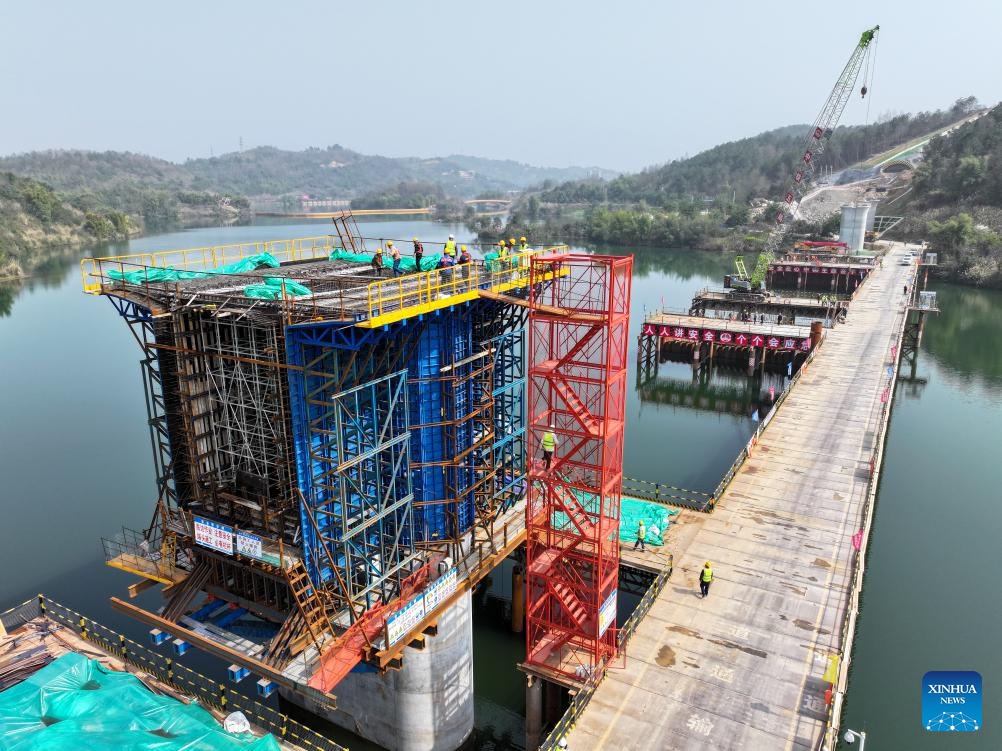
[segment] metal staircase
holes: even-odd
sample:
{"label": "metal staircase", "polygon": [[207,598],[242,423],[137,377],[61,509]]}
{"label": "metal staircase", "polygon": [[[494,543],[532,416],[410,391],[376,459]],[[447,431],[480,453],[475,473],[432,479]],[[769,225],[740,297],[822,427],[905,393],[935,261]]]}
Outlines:
{"label": "metal staircase", "polygon": [[328,615],[326,599],[314,586],[302,561],[298,561],[284,570],[290,593],[296,604],[298,612],[304,622],[301,624],[319,650],[323,644],[334,636],[334,629]]}

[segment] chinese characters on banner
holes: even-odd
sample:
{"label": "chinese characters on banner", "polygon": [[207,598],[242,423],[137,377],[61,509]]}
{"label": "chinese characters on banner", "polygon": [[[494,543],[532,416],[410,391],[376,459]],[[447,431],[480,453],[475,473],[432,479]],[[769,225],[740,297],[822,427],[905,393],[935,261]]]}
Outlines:
{"label": "chinese characters on banner", "polygon": [[236,548],[238,553],[242,555],[255,558],[260,560],[263,556],[262,549],[262,538],[243,531],[236,532]]}
{"label": "chinese characters on banner", "polygon": [[694,342],[717,343],[724,345],[750,346],[756,348],[807,352],[811,350],[811,338],[780,337],[773,335],[767,336],[756,334],[737,333],[712,329],[700,329],[675,326],[645,324],[643,328],[644,335]]}
{"label": "chinese characters on banner", "polygon": [[232,527],[207,519],[194,516],[195,540],[196,544],[231,555],[234,551],[234,535]]}
{"label": "chinese characters on banner", "polygon": [[458,589],[458,569],[453,567],[431,585],[425,592],[419,595],[410,603],[387,620],[387,631],[391,645],[402,638],[424,618],[426,614],[430,613]]}

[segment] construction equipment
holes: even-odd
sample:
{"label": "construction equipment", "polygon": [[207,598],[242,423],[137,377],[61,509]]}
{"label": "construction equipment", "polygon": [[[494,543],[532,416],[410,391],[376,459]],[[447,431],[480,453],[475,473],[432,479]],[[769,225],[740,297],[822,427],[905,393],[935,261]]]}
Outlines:
{"label": "construction equipment", "polygon": [[[813,179],[815,163],[822,154],[838,123],[850,96],[855,89],[859,74],[871,51],[880,26],[876,26],[863,32],[849,59],[805,139],[793,170],[792,183],[783,198],[785,206],[774,215],[774,225],[758,258],[755,269],[751,275],[747,274],[743,257],[735,259],[739,277],[731,280],[731,287],[741,290],[757,289],[762,285],[770,262],[778,249],[788,228],[787,218],[796,218],[800,203]],[[865,81],[860,94],[866,96],[870,82]],[[873,66],[867,65],[868,76]]]}

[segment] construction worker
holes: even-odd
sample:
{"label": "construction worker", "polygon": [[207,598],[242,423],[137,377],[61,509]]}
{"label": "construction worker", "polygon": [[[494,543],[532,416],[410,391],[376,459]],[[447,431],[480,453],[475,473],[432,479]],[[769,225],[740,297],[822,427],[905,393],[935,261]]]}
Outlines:
{"label": "construction worker", "polygon": [[470,264],[472,264],[472,256],[465,245],[462,245],[460,249],[460,254],[456,265],[466,265],[466,267],[463,271],[463,276],[468,279],[470,275]]}
{"label": "construction worker", "polygon": [[520,239],[519,252],[526,252],[530,249],[527,242],[527,238],[525,236],[521,236]]}
{"label": "construction worker", "polygon": [[421,271],[421,260],[423,256],[423,246],[416,236],[412,238],[415,264],[415,270],[419,272]]}
{"label": "construction worker", "polygon": [[551,424],[542,437],[541,442],[541,447],[546,470],[550,469],[553,454],[558,443],[554,431],[553,433],[554,425]]}
{"label": "construction worker", "polygon": [[382,270],[384,266],[383,257],[383,251],[382,247],[378,247],[373,255],[371,262],[374,273],[378,276],[382,276]]}
{"label": "construction worker", "polygon": [[400,268],[402,260],[401,254],[392,241],[387,241],[387,247],[392,263],[392,275],[395,277],[401,274]]}
{"label": "construction worker", "polygon": [[444,247],[444,254],[448,256],[454,260],[456,253],[456,243],[454,235],[450,234],[446,243]]}
{"label": "construction worker", "polygon": [[499,248],[498,253],[499,258],[504,258],[507,256],[508,250],[506,242],[503,238],[498,244]]}
{"label": "construction worker", "polygon": [[[445,285],[451,282],[453,277],[453,268],[455,261],[454,257],[451,255],[445,254],[439,259],[438,269],[440,273],[440,280],[441,284]],[[439,294],[445,294],[447,297],[448,293],[443,292]]]}
{"label": "construction worker", "polygon": [[638,544],[642,552],[645,552],[645,543],[646,531],[643,519],[640,519],[638,523],[637,536],[634,547],[636,551]]}
{"label": "construction worker", "polygon": [[700,582],[701,597],[705,598],[708,594],[711,583],[713,579],[713,573],[710,561],[706,561],[703,568],[700,573],[699,583]]}
{"label": "construction worker", "polygon": [[516,241],[514,237],[512,237],[509,241],[509,248],[513,253],[516,249]]}

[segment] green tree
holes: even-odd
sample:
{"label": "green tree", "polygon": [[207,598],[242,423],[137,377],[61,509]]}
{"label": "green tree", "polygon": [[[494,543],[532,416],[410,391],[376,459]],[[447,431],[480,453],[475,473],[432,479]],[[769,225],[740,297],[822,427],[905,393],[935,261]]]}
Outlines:
{"label": "green tree", "polygon": [[944,222],[931,221],[928,225],[928,230],[936,248],[951,252],[956,251],[970,244],[974,239],[976,235],[973,219],[968,213],[961,213]]}

